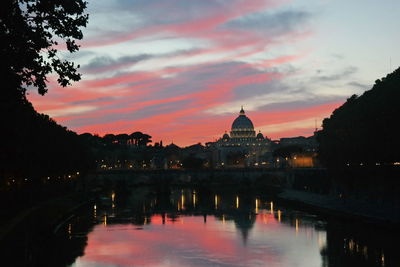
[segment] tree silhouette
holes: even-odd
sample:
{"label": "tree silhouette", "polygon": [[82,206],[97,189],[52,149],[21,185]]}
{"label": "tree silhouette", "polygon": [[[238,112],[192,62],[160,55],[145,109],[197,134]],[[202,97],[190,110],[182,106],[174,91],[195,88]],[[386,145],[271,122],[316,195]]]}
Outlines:
{"label": "tree silhouette", "polygon": [[[86,141],[88,136],[80,137],[75,133],[58,124],[47,115],[38,113],[26,98],[26,89],[35,87],[42,96],[47,92],[48,75],[55,72],[57,82],[62,86],[68,86],[70,82],[79,80],[81,75],[77,73],[77,66],[67,60],[62,59],[58,50],[63,49],[71,53],[76,52],[79,48],[75,41],[83,38],[81,28],[87,25],[88,15],[84,13],[87,3],[83,0],[5,0],[1,2],[0,15],[0,72],[2,77],[0,104],[0,124],[3,128],[0,132],[0,188],[13,188],[28,187],[32,198],[40,199],[45,196],[50,196],[54,190],[41,194],[41,190],[45,188],[44,183],[55,183],[56,179],[60,184],[64,177],[81,174],[94,166]],[[14,204],[31,202],[22,200],[27,196],[13,191],[10,196]]]}
{"label": "tree silhouette", "polygon": [[142,133],[142,132],[137,131],[129,135],[129,137],[133,140],[132,143],[135,146],[147,146],[147,144],[152,142],[151,138],[153,138],[150,135]]}
{"label": "tree silhouette", "polygon": [[372,165],[390,163],[400,161],[400,140],[397,129],[397,124],[400,113],[400,68],[394,71],[386,76],[386,77],[376,81],[372,89],[367,91],[359,97],[355,95],[351,96],[344,104],[333,112],[331,116],[323,121],[323,129],[316,135],[320,145],[319,157],[326,166],[366,165]]}
{"label": "tree silhouette", "polygon": [[79,47],[75,42],[83,38],[81,28],[87,25],[88,15],[84,13],[87,3],[83,0],[3,0],[0,12],[0,50],[1,56],[0,71],[2,75],[3,93],[9,99],[25,99],[26,88],[23,86],[32,86],[38,89],[39,94],[44,95],[47,91],[47,75],[54,71],[58,76],[57,82],[62,86],[67,86],[72,81],[78,81],[81,76],[77,71],[78,66],[71,62],[60,58],[57,49],[65,44],[67,51],[72,53],[78,51]]}
{"label": "tree silhouette", "polygon": [[147,144],[152,142],[151,140],[151,136],[147,134],[142,134],[142,135],[139,141],[139,146],[147,146]]}
{"label": "tree silhouette", "polygon": [[105,135],[104,135],[103,139],[106,144],[111,144],[115,142],[116,140],[116,136],[113,134],[107,134]]}
{"label": "tree silhouette", "polygon": [[115,136],[115,138],[118,142],[118,143],[122,145],[126,145],[129,139],[129,135],[127,134],[119,134]]}
{"label": "tree silhouette", "polygon": [[139,142],[143,134],[142,132],[137,132],[139,131],[135,132],[131,134],[130,133],[130,138],[134,139],[133,140],[133,145],[138,146],[139,146]]}

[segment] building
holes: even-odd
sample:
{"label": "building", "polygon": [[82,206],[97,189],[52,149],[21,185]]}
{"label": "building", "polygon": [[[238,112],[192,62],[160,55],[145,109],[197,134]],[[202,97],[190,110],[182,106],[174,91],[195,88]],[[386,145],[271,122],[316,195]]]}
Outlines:
{"label": "building", "polygon": [[278,142],[280,146],[298,146],[303,148],[305,152],[316,152],[318,147],[318,143],[317,143],[315,135],[311,135],[313,136],[307,137],[302,136],[287,138],[281,138],[279,142]]}
{"label": "building", "polygon": [[233,121],[230,133],[225,132],[221,138],[214,142],[207,143],[206,145],[212,152],[212,160],[214,167],[218,168],[227,167],[252,167],[263,166],[267,167],[272,157],[271,140],[260,132],[256,134],[252,121],[247,117],[243,108],[242,107],[237,118]]}

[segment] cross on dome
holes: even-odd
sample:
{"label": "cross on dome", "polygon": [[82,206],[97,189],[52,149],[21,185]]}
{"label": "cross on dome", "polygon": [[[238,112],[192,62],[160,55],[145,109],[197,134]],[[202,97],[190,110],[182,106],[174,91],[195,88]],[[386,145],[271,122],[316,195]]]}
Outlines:
{"label": "cross on dome", "polygon": [[243,105],[241,106],[240,115],[244,115],[245,113],[244,108],[243,110]]}

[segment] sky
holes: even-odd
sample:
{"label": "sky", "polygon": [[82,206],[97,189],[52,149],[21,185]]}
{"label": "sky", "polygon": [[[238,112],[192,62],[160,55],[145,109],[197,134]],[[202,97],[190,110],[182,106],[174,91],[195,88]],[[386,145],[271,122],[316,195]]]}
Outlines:
{"label": "sky", "polygon": [[144,132],[152,136],[153,142],[173,143],[182,146],[213,141],[229,131],[242,106],[258,131],[272,139],[297,136],[310,136],[332,112],[354,94],[361,94],[372,87],[375,81],[400,66],[400,56],[398,49],[400,42],[400,0],[391,0],[204,0],[88,0],[89,25],[83,30],[84,39],[80,41],[81,50],[73,55],[61,50],[61,57],[75,62],[81,66],[82,80],[66,88],[55,85],[56,77],[49,77],[49,92],[43,97],[33,90],[29,91],[28,97],[38,111],[49,115],[59,123],[79,133],[89,132],[95,134]]}

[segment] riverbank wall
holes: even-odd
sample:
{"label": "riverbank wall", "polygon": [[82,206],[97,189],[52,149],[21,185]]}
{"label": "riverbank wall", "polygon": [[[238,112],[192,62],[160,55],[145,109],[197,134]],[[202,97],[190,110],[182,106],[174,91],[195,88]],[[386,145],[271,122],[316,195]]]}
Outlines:
{"label": "riverbank wall", "polygon": [[150,185],[168,185],[195,186],[199,185],[210,186],[246,185],[253,186],[266,186],[278,188],[304,188],[304,186],[308,188],[317,188],[321,191],[328,190],[328,184],[326,184],[326,170],[318,168],[288,169],[228,169],[206,170],[148,170],[138,171],[124,170],[104,171],[96,172],[90,175],[88,179],[92,186],[108,187],[120,183],[126,184],[127,186]]}

